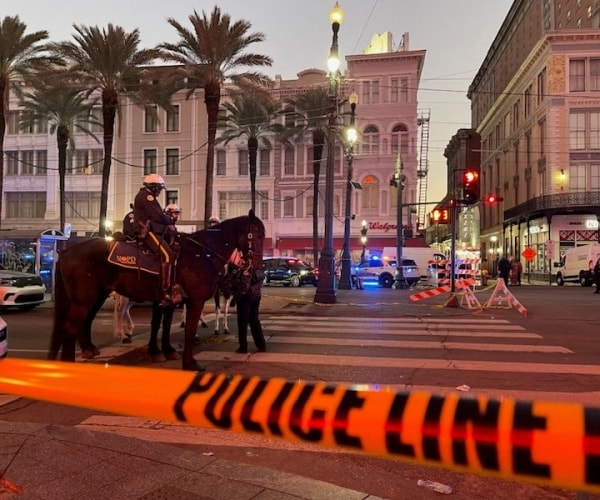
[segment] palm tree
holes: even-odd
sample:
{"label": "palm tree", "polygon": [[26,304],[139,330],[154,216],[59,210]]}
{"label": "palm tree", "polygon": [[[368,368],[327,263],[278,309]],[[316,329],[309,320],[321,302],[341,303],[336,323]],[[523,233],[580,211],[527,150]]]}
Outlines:
{"label": "palm tree", "polygon": [[330,104],[330,99],[327,90],[323,88],[313,88],[299,95],[294,99],[288,99],[287,104],[294,108],[294,115],[297,127],[297,135],[302,136],[308,135],[312,136],[313,150],[313,254],[314,263],[318,262],[319,255],[318,242],[318,219],[320,168],[327,136],[328,124],[328,115]]}
{"label": "palm tree", "polygon": [[122,28],[109,23],[107,27],[102,29],[96,26],[73,25],[75,32],[73,36],[74,41],[59,42],[51,45],[53,51],[67,63],[75,81],[79,82],[86,90],[88,95],[98,91],[101,95],[104,153],[99,221],[99,235],[104,237],[108,200],[108,191],[111,168],[115,126],[115,119],[119,111],[120,96],[127,96],[140,105],[148,100],[148,89],[155,83],[148,79],[144,66],[148,66],[159,57],[159,51],[155,49],[139,49],[140,37],[138,28],[128,33]]}
{"label": "palm tree", "polygon": [[267,134],[282,135],[284,127],[280,124],[272,121],[279,113],[279,107],[267,93],[253,93],[251,94],[241,94],[235,97],[233,101],[224,103],[223,107],[227,112],[227,116],[219,124],[224,130],[218,142],[226,144],[235,139],[246,136],[247,141],[249,160],[249,171],[251,191],[251,207],[254,212],[256,208],[256,190],[257,156],[259,141],[267,148],[271,148],[271,143]]}
{"label": "palm tree", "polygon": [[26,127],[40,121],[48,121],[50,125],[49,132],[57,136],[59,184],[60,224],[61,229],[65,227],[65,184],[67,149],[70,142],[73,148],[74,144],[71,138],[71,132],[76,130],[92,137],[98,142],[100,142],[91,130],[92,125],[102,125],[92,116],[91,111],[95,103],[87,99],[82,89],[64,84],[69,81],[64,72],[58,72],[32,80],[27,86],[32,90],[27,92],[19,91],[20,104],[26,112],[22,116],[20,125]]}
{"label": "palm tree", "polygon": [[4,141],[6,129],[6,119],[8,115],[9,94],[11,87],[15,87],[16,82],[26,78],[35,70],[44,68],[57,61],[46,54],[46,46],[43,42],[48,38],[48,32],[44,30],[26,34],[26,25],[20,21],[18,16],[5,16],[0,23],[0,215],[2,211],[3,188],[4,174]]}
{"label": "palm tree", "polygon": [[164,43],[158,46],[163,52],[163,60],[182,64],[188,78],[188,99],[198,87],[203,89],[208,121],[207,157],[206,165],[205,200],[204,224],[208,228],[208,218],[212,211],[213,199],[214,153],[222,84],[229,81],[241,89],[263,85],[268,80],[266,76],[246,68],[261,66],[271,66],[272,60],[267,56],[245,52],[250,45],[265,40],[265,35],[259,32],[248,33],[252,24],[244,20],[233,22],[228,14],[222,14],[220,9],[215,6],[209,17],[203,10],[202,17],[195,11],[188,17],[193,29],[188,29],[171,17],[167,21],[175,28],[180,38],[179,43]]}

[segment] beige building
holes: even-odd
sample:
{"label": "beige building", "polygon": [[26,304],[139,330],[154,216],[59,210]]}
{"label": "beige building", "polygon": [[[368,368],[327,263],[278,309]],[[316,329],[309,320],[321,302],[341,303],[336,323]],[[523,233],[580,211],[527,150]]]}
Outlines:
{"label": "beige building", "polygon": [[[349,93],[356,92],[359,98],[356,110],[359,141],[355,147],[354,179],[362,188],[353,191],[352,204],[351,244],[354,260],[361,253],[360,232],[362,219],[368,223],[368,248],[375,250],[396,245],[396,189],[390,185],[398,155],[402,157],[405,175],[404,202],[415,204],[426,196],[426,158],[418,140],[427,131],[429,114],[417,110],[417,92],[425,55],[425,50],[411,51],[406,33],[397,44],[390,33],[375,36],[363,54],[347,56],[340,91],[340,128],[346,125]],[[167,188],[160,203],[178,203],[183,210],[180,226],[188,231],[201,228],[204,215],[207,122],[203,92],[199,89],[187,100],[183,90],[174,96],[172,110],[157,109],[158,117],[123,98],[115,136],[109,191],[107,218],[118,229],[146,174],[159,173],[165,180]],[[298,255],[312,259],[312,144],[306,139],[287,146],[273,140],[273,147],[259,149],[257,178],[258,214],[265,223],[268,236],[266,254]],[[46,126],[26,131],[18,129],[19,101],[12,95],[10,105],[11,111],[5,143],[5,200],[2,227],[37,230],[59,229],[58,156],[55,135],[50,135]],[[100,143],[82,134],[74,134],[74,150],[70,152],[66,183],[66,220],[75,235],[93,235],[98,229],[102,163],[102,132],[97,130]],[[247,213],[251,206],[246,139],[216,147],[213,214],[228,218]],[[336,151],[334,197],[334,249],[341,252],[344,227],[344,203],[347,164],[344,145],[338,142]],[[328,86],[325,71],[310,69],[299,73],[295,80],[275,79],[272,92],[281,101],[314,86]],[[415,230],[423,221],[407,205],[403,214],[404,228]],[[325,164],[322,160],[320,195],[324,200]],[[321,201],[320,245],[322,242],[324,205]]]}
{"label": "beige building", "polygon": [[[512,255],[520,258],[527,274],[534,278],[549,279],[553,263],[569,247],[598,240],[598,221],[600,217],[600,32],[599,28],[600,2],[596,0],[515,0],[470,87],[468,95],[472,102],[472,126],[481,136],[481,199],[491,192],[503,200],[491,207],[482,201],[475,210],[480,210],[481,229],[480,256],[488,260],[491,268],[501,255]],[[527,246],[535,250],[535,257],[526,263],[521,254]]]}

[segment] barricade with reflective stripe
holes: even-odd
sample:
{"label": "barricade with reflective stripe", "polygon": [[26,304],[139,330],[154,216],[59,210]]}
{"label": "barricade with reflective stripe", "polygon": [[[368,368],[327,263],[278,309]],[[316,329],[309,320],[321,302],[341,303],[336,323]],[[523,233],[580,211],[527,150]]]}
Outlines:
{"label": "barricade with reflective stripe", "polygon": [[497,400],[454,393],[444,396],[418,391],[402,393],[319,382],[288,381],[279,378],[267,379],[162,369],[12,359],[0,360],[0,392],[97,410],[207,427],[307,442],[395,459],[445,467],[579,491],[600,492],[600,407],[584,407],[573,403],[527,402],[505,398]]}

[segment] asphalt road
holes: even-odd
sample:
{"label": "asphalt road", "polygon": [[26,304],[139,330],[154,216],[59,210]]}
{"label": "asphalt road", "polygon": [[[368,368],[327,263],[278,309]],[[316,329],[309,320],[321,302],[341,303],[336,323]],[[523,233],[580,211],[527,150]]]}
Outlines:
{"label": "asphalt road", "polygon": [[[213,324],[207,329],[197,329],[201,338],[196,355],[212,372],[333,382],[388,385],[399,390],[421,388],[443,393],[465,384],[474,393],[523,399],[547,399],[597,405],[600,383],[600,344],[596,341],[600,324],[600,295],[593,295],[590,287],[523,286],[510,289],[527,311],[526,316],[513,307],[459,308],[443,307],[447,294],[411,303],[409,296],[417,291],[371,289],[338,292],[338,304],[326,307],[313,305],[314,288],[265,287],[262,318],[268,345],[268,353],[236,354],[235,314],[230,319],[231,334],[213,335]],[[353,488],[386,498],[413,498],[405,485],[415,485],[418,478],[433,479],[453,486],[453,498],[575,498],[575,493],[458,472],[282,442],[274,442],[245,435],[175,429],[168,426],[153,430],[113,415],[23,399],[0,406],[0,419],[76,425],[92,429],[111,427],[111,431],[186,447],[199,447],[229,459],[276,468]],[[149,329],[149,308],[137,305],[132,313],[137,325],[133,345],[125,346],[114,342],[111,303],[107,303],[94,324],[94,340],[103,350],[101,362],[180,369],[177,360],[151,365],[144,348]],[[51,327],[52,308],[46,307],[27,312],[2,312],[9,326],[9,356],[44,359]],[[180,345],[183,333],[177,321],[173,326],[173,343]],[[492,289],[475,293],[481,305],[491,298]],[[434,498],[437,494],[414,488],[420,498]]]}

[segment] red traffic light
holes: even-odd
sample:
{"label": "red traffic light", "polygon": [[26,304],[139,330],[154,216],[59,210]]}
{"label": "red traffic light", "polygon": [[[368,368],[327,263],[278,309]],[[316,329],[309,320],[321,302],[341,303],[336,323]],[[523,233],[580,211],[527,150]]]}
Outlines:
{"label": "red traffic light", "polygon": [[478,177],[478,173],[475,171],[469,170],[463,173],[463,183],[466,185],[470,184],[476,181]]}
{"label": "red traffic light", "polygon": [[497,202],[502,201],[503,201],[503,198],[496,196],[496,194],[492,193],[488,193],[485,198],[485,203],[491,206],[496,204]]}

